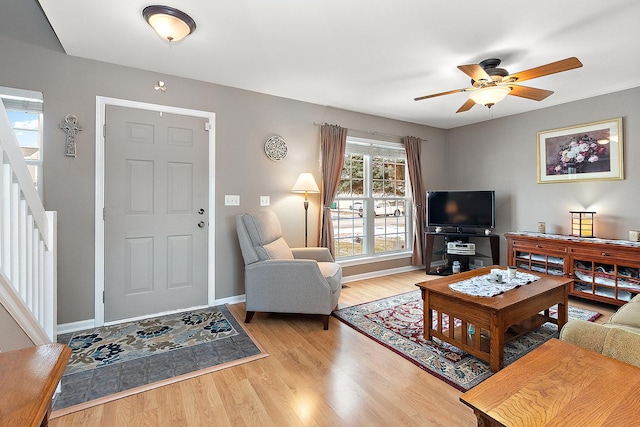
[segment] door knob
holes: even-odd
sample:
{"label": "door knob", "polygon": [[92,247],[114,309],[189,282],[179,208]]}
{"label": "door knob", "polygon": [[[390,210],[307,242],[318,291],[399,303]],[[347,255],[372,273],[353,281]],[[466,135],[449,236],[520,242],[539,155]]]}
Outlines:
{"label": "door knob", "polygon": [[203,221],[199,221],[201,222],[197,222],[199,223],[197,224],[199,228],[204,228],[205,226],[205,222]]}
{"label": "door knob", "polygon": [[198,210],[198,214],[203,215],[205,212],[205,210],[201,208]]}

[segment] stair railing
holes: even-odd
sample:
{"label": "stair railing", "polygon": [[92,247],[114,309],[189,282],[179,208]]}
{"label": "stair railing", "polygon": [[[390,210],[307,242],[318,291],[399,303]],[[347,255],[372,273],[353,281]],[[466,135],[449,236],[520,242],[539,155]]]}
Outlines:
{"label": "stair railing", "polygon": [[45,210],[38,194],[17,139],[9,121],[4,105],[0,103],[0,302],[32,341],[37,345],[56,341],[57,314],[57,223],[56,212]]}

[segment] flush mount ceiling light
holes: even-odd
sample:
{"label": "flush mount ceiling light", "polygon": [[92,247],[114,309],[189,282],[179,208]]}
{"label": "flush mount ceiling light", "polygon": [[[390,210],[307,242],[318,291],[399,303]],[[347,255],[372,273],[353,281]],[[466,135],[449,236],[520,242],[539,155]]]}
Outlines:
{"label": "flush mount ceiling light", "polygon": [[177,9],[168,6],[152,5],[144,8],[142,12],[143,17],[148,23],[162,38],[170,42],[177,42],[193,32],[196,28],[196,23],[189,15]]}
{"label": "flush mount ceiling light", "polygon": [[495,104],[503,99],[511,90],[511,88],[507,86],[489,86],[474,91],[470,94],[469,98],[477,104],[483,105],[489,108]]}

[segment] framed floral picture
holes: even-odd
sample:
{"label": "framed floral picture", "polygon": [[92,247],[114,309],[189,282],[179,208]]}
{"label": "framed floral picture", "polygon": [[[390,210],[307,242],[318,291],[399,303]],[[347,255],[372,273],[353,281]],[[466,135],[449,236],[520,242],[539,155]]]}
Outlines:
{"label": "framed floral picture", "polygon": [[598,180],[623,180],[623,152],[622,121],[621,117],[608,120],[583,124],[576,126],[537,132],[537,167],[538,183],[572,182]]}

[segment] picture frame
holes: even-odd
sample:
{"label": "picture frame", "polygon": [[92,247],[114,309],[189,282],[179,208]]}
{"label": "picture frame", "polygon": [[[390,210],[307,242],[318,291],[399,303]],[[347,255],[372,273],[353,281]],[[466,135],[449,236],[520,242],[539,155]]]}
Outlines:
{"label": "picture frame", "polygon": [[597,180],[624,180],[623,167],[623,149],[622,118],[611,119],[562,128],[541,131],[537,133],[537,171],[538,183],[579,182]]}

